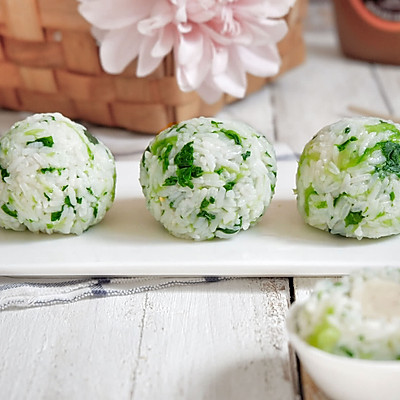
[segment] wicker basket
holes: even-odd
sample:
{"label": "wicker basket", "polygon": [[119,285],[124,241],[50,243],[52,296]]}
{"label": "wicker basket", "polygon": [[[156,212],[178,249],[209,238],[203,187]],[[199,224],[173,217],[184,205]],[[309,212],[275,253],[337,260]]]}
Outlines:
{"label": "wicker basket", "polygon": [[[80,119],[107,126],[122,127],[134,131],[150,133],[158,132],[170,123],[202,115],[213,115],[224,105],[237,99],[225,95],[218,103],[211,105],[205,104],[195,92],[185,93],[179,90],[174,75],[173,56],[167,56],[160,67],[150,76],[139,79],[135,77],[135,66],[133,62],[121,75],[111,75],[104,72],[100,65],[97,45],[90,32],[90,26],[78,12],[76,0],[0,0],[0,107],[33,112],[51,112],[58,111],[73,119]],[[302,22],[306,14],[307,0],[298,0],[287,16],[289,32],[279,44],[279,48],[282,59],[280,74],[303,62],[305,52],[302,37]],[[259,78],[248,76],[248,93],[256,91],[272,78]]]}

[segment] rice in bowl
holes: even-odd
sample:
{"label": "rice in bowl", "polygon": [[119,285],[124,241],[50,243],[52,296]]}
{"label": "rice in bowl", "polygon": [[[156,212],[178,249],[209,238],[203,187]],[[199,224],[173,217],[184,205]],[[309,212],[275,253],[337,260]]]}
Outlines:
{"label": "rice in bowl", "polygon": [[352,358],[374,360],[400,360],[400,269],[383,268],[379,270],[367,269],[355,272],[339,281],[335,281],[326,279],[318,283],[309,299],[301,305],[296,315],[295,326],[296,333],[304,340],[311,345],[329,353]]}
{"label": "rice in bowl", "polygon": [[364,237],[375,238],[400,233],[400,125],[375,118],[364,118],[360,117],[341,120],[320,130],[314,138],[306,144],[299,162],[296,178],[297,203],[299,212],[309,225],[336,234],[360,239]]}
{"label": "rice in bowl", "polygon": [[114,158],[109,150],[83,127],[58,113],[52,114],[36,114],[14,124],[11,128],[0,140],[0,227],[20,231],[27,229],[34,232],[80,234],[91,226],[101,221],[114,200],[116,175]]}
{"label": "rice in bowl", "polygon": [[266,138],[246,124],[239,122],[223,122],[201,117],[184,121],[161,132],[150,144],[143,155],[140,167],[140,181],[146,201],[147,207],[156,220],[161,222],[170,233],[177,237],[198,240],[217,238],[228,238],[242,230],[246,230],[260,218],[270,203],[276,185],[276,161],[273,147]]}

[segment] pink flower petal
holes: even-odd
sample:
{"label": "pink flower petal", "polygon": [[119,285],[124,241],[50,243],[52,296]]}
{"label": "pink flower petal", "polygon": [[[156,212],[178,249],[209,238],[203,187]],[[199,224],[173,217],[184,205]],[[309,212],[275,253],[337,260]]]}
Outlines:
{"label": "pink flower petal", "polygon": [[153,47],[154,47],[158,39],[157,37],[153,36],[146,36],[142,38],[142,39],[140,48],[136,74],[139,77],[143,77],[151,74],[160,64],[162,60],[162,57],[154,57],[151,55]]}
{"label": "pink flower petal", "polygon": [[280,62],[280,58],[279,53],[275,46],[268,46],[266,45],[262,47],[249,48],[245,47],[238,47],[238,52],[241,62],[241,63],[248,73],[259,77],[272,76],[277,74],[279,70]]}
{"label": "pink flower petal", "polygon": [[77,9],[87,21],[88,20],[92,25],[102,29],[120,29],[129,26],[142,18],[149,13],[153,0],[148,0],[144,1],[140,0],[80,0],[81,2]]}
{"label": "pink flower petal", "polygon": [[214,79],[217,85],[223,92],[228,93],[236,97],[240,98],[244,97],[246,90],[247,85],[247,81],[245,71],[242,65],[239,57],[236,53],[236,49],[230,49],[228,67],[224,73],[216,75]]}
{"label": "pink flower petal", "polygon": [[105,35],[100,48],[100,57],[102,65],[105,71],[112,74],[116,74],[121,73],[130,62],[137,57],[139,50],[140,42],[140,35],[135,26],[131,27],[110,31]]}
{"label": "pink flower petal", "polygon": [[171,25],[166,26],[160,33],[157,41],[154,45],[151,51],[151,55],[157,58],[161,57],[165,57],[172,49],[174,43],[175,33],[175,28]]}
{"label": "pink flower petal", "polygon": [[204,37],[201,33],[199,29],[195,28],[188,33],[180,35],[179,39],[178,60],[179,64],[186,64],[188,63],[195,64],[199,62],[203,56],[203,51]]}

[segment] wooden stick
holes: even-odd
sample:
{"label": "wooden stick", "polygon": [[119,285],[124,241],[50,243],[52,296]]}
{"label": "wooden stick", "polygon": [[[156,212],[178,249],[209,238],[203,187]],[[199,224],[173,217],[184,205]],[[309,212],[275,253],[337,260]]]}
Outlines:
{"label": "wooden stick", "polygon": [[385,114],[368,109],[365,108],[352,105],[348,105],[348,110],[354,113],[359,114],[366,116],[370,116],[380,118],[384,120],[390,120],[397,123],[400,123],[400,117],[396,117],[395,115],[389,114]]}

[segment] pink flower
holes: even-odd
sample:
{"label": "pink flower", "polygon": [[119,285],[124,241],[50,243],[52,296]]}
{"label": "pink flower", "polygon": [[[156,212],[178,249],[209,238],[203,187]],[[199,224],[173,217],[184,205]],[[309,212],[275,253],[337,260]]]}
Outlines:
{"label": "pink flower", "polygon": [[137,77],[145,77],[157,68],[167,54],[173,51],[175,63],[177,82],[181,90],[186,92],[195,90],[209,103],[216,102],[223,92],[239,98],[244,96],[247,87],[246,73],[263,77],[275,75],[279,71],[280,60],[277,44],[285,35],[287,31],[286,23],[282,18],[289,10],[295,0],[108,0],[80,0],[79,12],[93,25],[93,33],[99,42],[101,63],[105,71],[112,73],[120,73],[134,59],[138,58]]}

